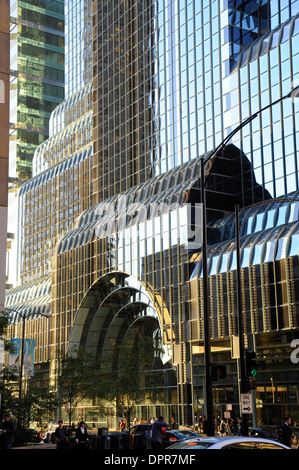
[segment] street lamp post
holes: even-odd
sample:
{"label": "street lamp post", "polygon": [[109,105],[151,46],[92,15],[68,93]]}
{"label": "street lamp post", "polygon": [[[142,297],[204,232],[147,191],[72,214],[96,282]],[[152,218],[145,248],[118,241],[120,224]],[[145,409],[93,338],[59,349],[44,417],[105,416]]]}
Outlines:
{"label": "street lamp post", "polygon": [[[250,116],[238,125],[216,148],[207,158],[202,157],[201,162],[201,193],[202,215],[202,262],[203,270],[202,274],[203,290],[203,306],[204,328],[204,346],[205,368],[205,395],[207,420],[206,431],[209,436],[213,436],[215,432],[215,428],[213,406],[213,395],[211,371],[211,355],[210,332],[209,305],[208,292],[209,294],[208,281],[207,252],[207,218],[206,195],[206,187],[208,179],[212,172],[213,167],[227,144],[236,133],[253,120],[264,111],[287,98],[298,97],[299,85],[286,95],[271,103]],[[240,361],[241,375],[241,387],[245,386],[245,368],[244,360]],[[239,317],[239,340],[241,346],[241,341],[240,337],[243,335],[242,320]],[[209,173],[205,176],[205,166],[212,159]],[[238,296],[241,294],[238,291]],[[241,296],[239,300],[241,303]]]}
{"label": "street lamp post", "polygon": [[[23,373],[24,363],[25,337],[26,319],[33,315],[40,315],[50,319],[51,315],[51,314],[47,313],[31,312],[27,315],[22,313],[18,310],[11,308],[6,308],[5,310],[9,312],[13,312],[20,316],[22,319],[22,323],[21,344],[20,365],[20,369],[19,390],[19,408],[20,408],[20,406],[22,395]],[[18,413],[18,427],[20,424],[20,409],[19,409]]]}

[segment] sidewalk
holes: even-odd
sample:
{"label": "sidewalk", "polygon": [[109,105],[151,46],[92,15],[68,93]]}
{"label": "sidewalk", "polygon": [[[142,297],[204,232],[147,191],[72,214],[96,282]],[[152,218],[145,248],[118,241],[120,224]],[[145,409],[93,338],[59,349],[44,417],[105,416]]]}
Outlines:
{"label": "sidewalk", "polygon": [[17,447],[13,447],[12,450],[16,449],[17,450],[43,450],[56,449],[56,444],[48,443],[40,442],[42,443],[33,443],[28,445]]}

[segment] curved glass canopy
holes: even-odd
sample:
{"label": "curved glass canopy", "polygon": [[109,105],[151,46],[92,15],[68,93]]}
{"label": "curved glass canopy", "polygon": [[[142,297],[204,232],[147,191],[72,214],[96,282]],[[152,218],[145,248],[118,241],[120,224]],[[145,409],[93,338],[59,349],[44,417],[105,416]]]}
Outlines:
{"label": "curved glass canopy", "polygon": [[[21,321],[22,316],[33,318],[37,317],[41,314],[51,314],[51,299],[52,301],[51,286],[52,282],[51,278],[45,278],[45,279],[34,281],[27,284],[24,284],[19,287],[14,288],[10,290],[6,297],[5,309],[11,312],[11,321],[16,322]],[[17,312],[21,312],[19,316]]]}

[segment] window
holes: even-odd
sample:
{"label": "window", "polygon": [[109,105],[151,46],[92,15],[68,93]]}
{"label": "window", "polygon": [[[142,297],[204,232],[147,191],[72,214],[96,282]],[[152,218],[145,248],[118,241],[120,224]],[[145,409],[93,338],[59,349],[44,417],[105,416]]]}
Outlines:
{"label": "window", "polygon": [[249,441],[245,441],[247,442],[240,442],[232,443],[222,447],[222,449],[239,449],[244,450],[253,449],[257,449],[255,442]]}
{"label": "window", "polygon": [[257,448],[260,449],[264,449],[279,450],[283,450],[283,447],[281,447],[277,445],[269,443],[264,443],[259,442],[257,445]]}

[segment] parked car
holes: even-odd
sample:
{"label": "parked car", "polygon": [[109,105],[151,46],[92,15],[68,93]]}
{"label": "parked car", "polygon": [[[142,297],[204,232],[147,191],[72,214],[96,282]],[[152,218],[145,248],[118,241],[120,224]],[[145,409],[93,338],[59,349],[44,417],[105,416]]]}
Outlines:
{"label": "parked car", "polygon": [[170,446],[175,443],[180,442],[184,440],[189,439],[188,435],[178,430],[166,430],[166,431],[162,439],[162,446],[164,449],[169,447]]}
{"label": "parked car", "polygon": [[[130,433],[132,436],[131,442],[133,448],[151,448],[151,437],[152,423],[143,423],[134,426],[131,428]],[[188,430],[181,431],[179,430],[173,430],[167,429],[164,435],[162,440],[162,444],[163,448],[167,448],[174,443],[187,439],[194,436],[198,436],[199,435]]]}
{"label": "parked car", "polygon": [[150,423],[141,423],[143,424],[134,425],[130,430],[130,442],[129,444],[130,448],[139,449],[143,449],[150,448],[150,440],[151,436],[152,424]]}
{"label": "parked car", "polygon": [[53,427],[52,427],[47,431],[43,437],[44,442],[47,443],[55,443],[55,430],[57,429],[58,425],[53,425]]}
{"label": "parked car", "polygon": [[199,437],[199,433],[194,432],[196,431],[186,430],[180,430],[178,431],[186,435],[188,437],[186,438]]}
{"label": "parked car", "polygon": [[194,439],[188,439],[174,444],[168,447],[167,451],[187,450],[204,449],[240,449],[247,450],[251,449],[255,450],[260,449],[279,450],[286,449],[291,449],[291,448],[273,440],[258,437],[220,436],[216,436],[214,437],[201,437]]}
{"label": "parked car", "polygon": [[264,438],[276,440],[274,436],[268,431],[264,429],[258,428],[252,428],[250,427],[248,431],[249,436],[263,437]]}
{"label": "parked car", "polygon": [[133,426],[130,430],[130,434],[138,434],[145,433],[151,431],[152,427],[152,424],[150,423],[141,423],[143,424],[138,424]]}
{"label": "parked car", "polygon": [[30,442],[39,443],[42,441],[42,436],[41,432],[34,429],[30,429],[27,431],[29,431],[31,438],[30,437]]}

